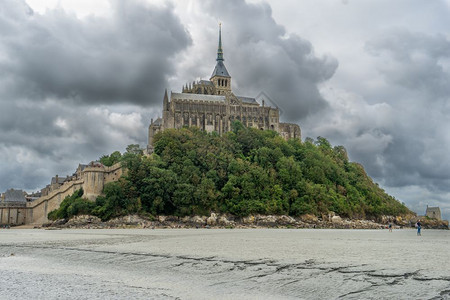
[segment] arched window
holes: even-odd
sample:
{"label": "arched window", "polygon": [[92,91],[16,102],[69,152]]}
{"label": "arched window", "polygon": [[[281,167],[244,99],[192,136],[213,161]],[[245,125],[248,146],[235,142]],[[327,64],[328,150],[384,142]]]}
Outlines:
{"label": "arched window", "polygon": [[225,82],[225,86],[227,86],[228,81],[226,79]]}

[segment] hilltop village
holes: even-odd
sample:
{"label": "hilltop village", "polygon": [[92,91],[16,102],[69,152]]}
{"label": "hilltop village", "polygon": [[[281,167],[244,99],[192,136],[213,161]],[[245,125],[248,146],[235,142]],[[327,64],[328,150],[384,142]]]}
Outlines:
{"label": "hilltop village", "polygon": [[[245,128],[250,128],[258,133],[264,131],[276,132],[275,136],[280,136],[284,141],[295,140],[301,141],[301,130],[297,124],[285,123],[280,122],[280,110],[267,104],[263,98],[260,103],[254,98],[235,95],[232,90],[231,85],[232,78],[225,66],[222,46],[221,29],[219,29],[219,40],[215,67],[209,80],[201,80],[183,86],[180,93],[165,91],[163,98],[163,106],[162,117],[151,121],[148,130],[148,143],[144,152],[147,156],[155,152],[155,138],[159,133],[188,127],[209,133],[216,132],[220,137],[233,130],[233,124],[237,121]],[[28,194],[20,190],[10,189],[1,195],[0,208],[0,225],[16,225],[31,224],[39,226],[49,221],[48,214],[59,208],[64,199],[82,188],[84,193],[83,198],[94,202],[99,196],[103,195],[105,185],[118,181],[123,174],[125,169],[120,162],[107,166],[96,160],[88,164],[79,164],[75,171],[72,175],[64,177],[55,176],[51,179],[50,183],[36,193]],[[242,218],[240,222],[252,224],[259,219],[264,221],[260,224],[295,224],[299,227],[332,226],[336,228],[378,228],[384,226],[376,223],[344,223],[337,214],[329,214],[322,217],[324,223],[319,223],[318,219],[310,214],[300,220],[296,220],[289,216],[266,217],[262,216]],[[200,217],[192,221],[189,217],[186,222],[196,225],[216,224],[220,218],[213,212],[210,217]],[[429,206],[425,215],[431,219],[440,220],[441,216],[439,208]],[[345,150],[336,146],[332,151],[332,155],[335,159],[347,161]],[[336,183],[337,197],[343,198],[347,196],[347,191]],[[222,215],[223,224],[231,225],[230,216]],[[405,221],[397,218],[397,224],[407,225],[411,220]],[[400,205],[391,197],[386,196],[387,201],[394,201],[394,206]],[[299,207],[297,211],[302,212],[309,211],[307,207]],[[385,223],[393,221],[393,217],[383,219]],[[286,208],[281,205],[278,212],[285,212]],[[293,188],[290,192],[294,197],[297,192]],[[214,216],[217,221],[207,221]],[[272,192],[277,198],[280,192]],[[355,166],[355,171],[359,172],[359,166]],[[167,219],[163,218],[161,223],[165,224]]]}

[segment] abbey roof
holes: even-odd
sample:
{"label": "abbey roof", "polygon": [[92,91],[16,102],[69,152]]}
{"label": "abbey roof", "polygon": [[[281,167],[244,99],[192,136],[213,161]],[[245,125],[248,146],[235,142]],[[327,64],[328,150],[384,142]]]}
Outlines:
{"label": "abbey roof", "polygon": [[220,61],[217,61],[215,68],[211,76],[211,78],[215,76],[230,77],[231,77],[228,72],[223,62],[224,61],[218,60]]}
{"label": "abbey roof", "polygon": [[211,101],[224,102],[225,100],[225,96],[221,95],[212,95],[200,94],[182,93],[178,93],[172,92],[171,95],[171,100],[188,100],[207,101]]}

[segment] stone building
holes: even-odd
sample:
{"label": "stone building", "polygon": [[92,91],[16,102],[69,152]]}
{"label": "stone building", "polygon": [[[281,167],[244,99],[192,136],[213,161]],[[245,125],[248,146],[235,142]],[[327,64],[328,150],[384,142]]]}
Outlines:
{"label": "stone building", "polygon": [[441,212],[439,207],[429,207],[427,204],[426,213],[425,215],[430,218],[432,218],[438,220],[442,220],[441,217]]}
{"label": "stone building", "polygon": [[55,209],[59,208],[61,203],[66,197],[71,195],[76,191],[82,188],[84,191],[83,198],[93,201],[102,194],[104,185],[110,182],[116,181],[125,173],[120,163],[108,167],[96,161],[86,164],[80,164],[74,174],[65,178],[57,176],[53,177],[50,184],[40,192],[33,195],[31,201],[27,201],[25,192],[11,189],[2,194],[0,205],[0,225],[19,225],[28,224],[41,225],[48,221],[48,213]]}
{"label": "stone building", "polygon": [[163,109],[162,118],[158,118],[155,122],[151,121],[148,133],[148,153],[153,153],[153,140],[156,133],[165,129],[172,128],[178,129],[187,126],[195,126],[207,132],[215,132],[222,134],[231,130],[231,124],[236,120],[240,121],[244,126],[265,130],[274,130],[286,139],[293,138],[301,138],[300,128],[297,124],[279,123],[280,109],[264,105],[264,99],[260,105],[254,98],[235,95],[232,91],[231,85],[232,79],[224,64],[221,36],[221,31],[219,27],[219,41],[217,54],[216,65],[209,80],[201,80],[182,87],[181,93],[172,92],[168,94],[166,89],[163,99]]}

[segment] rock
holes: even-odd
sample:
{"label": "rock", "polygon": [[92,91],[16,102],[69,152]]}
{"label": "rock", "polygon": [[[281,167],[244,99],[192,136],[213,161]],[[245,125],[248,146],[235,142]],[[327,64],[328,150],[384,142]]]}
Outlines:
{"label": "rock", "polygon": [[212,226],[216,225],[217,221],[217,217],[215,213],[211,213],[211,216],[207,218],[206,222],[207,224],[208,225]]}
{"label": "rock", "polygon": [[314,215],[309,214],[305,214],[305,215],[300,216],[301,221],[306,222],[304,223],[314,224],[318,223],[318,218]]}
{"label": "rock", "polygon": [[75,216],[68,221],[65,225],[69,227],[73,226],[74,227],[78,227],[84,225],[95,224],[99,224],[101,223],[101,219],[95,216],[87,215],[78,215],[80,216]]}
{"label": "rock", "polygon": [[257,215],[255,219],[256,219],[256,225],[260,226],[269,227],[277,227],[278,223],[277,222],[277,216],[271,215]]}
{"label": "rock", "polygon": [[157,218],[160,223],[165,223],[178,222],[180,221],[178,217],[174,216],[160,216],[162,215],[158,216],[158,218]]}
{"label": "rock", "polygon": [[120,217],[113,219],[110,220],[106,222],[106,225],[114,228],[117,227],[132,226],[144,228],[146,227],[150,227],[152,224],[152,222],[138,215],[128,215],[126,216]]}
{"label": "rock", "polygon": [[193,216],[190,220],[194,225],[198,225],[202,226],[206,224],[206,219],[208,218],[204,216],[202,217],[195,215],[197,216]]}
{"label": "rock", "polygon": [[342,222],[342,218],[340,216],[334,215],[336,216],[331,217],[331,222],[334,224],[341,224]]}
{"label": "rock", "polygon": [[191,217],[190,216],[186,216],[182,218],[181,221],[181,222],[186,224],[191,222]]}
{"label": "rock", "polygon": [[220,216],[217,221],[219,225],[224,226],[233,226],[234,228],[235,223],[234,221],[230,221],[226,216]]}
{"label": "rock", "polygon": [[67,220],[65,219],[58,219],[57,221],[56,219],[53,223],[53,226],[60,226],[65,224],[66,222],[67,224]]}
{"label": "rock", "polygon": [[[336,213],[332,211],[331,210],[328,214],[327,219],[329,222],[332,222],[332,218],[337,215],[336,214]],[[323,215],[322,218],[324,220],[326,219]]]}
{"label": "rock", "polygon": [[296,221],[293,217],[285,215],[282,215],[277,217],[277,223],[280,225],[291,225],[296,223]]}
{"label": "rock", "polygon": [[251,224],[255,223],[255,217],[252,215],[248,215],[250,216],[244,217],[242,219],[242,223],[245,224]]}

